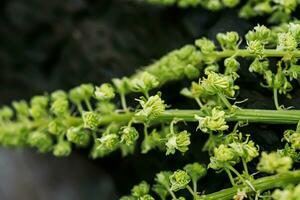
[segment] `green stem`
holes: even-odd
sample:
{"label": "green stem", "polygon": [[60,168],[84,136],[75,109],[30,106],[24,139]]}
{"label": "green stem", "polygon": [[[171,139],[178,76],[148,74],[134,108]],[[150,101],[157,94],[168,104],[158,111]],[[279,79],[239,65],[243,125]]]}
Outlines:
{"label": "green stem", "polygon": [[232,186],[236,186],[236,184],[232,175],[230,171],[231,170],[229,170],[225,168],[226,169],[224,169],[228,176],[232,185]]}
{"label": "green stem", "polygon": [[128,111],[126,100],[125,94],[120,94],[121,104],[124,111]]}
{"label": "green stem", "polygon": [[226,98],[224,94],[219,93],[218,95],[221,100],[228,109],[231,109],[232,107],[230,103],[227,98]]}
{"label": "green stem", "polygon": [[189,185],[186,186],[188,187],[186,187],[188,191],[192,194],[193,198],[196,199],[197,197],[197,195]]}
{"label": "green stem", "polygon": [[[269,176],[257,179],[251,182],[252,186],[258,191],[263,191],[275,188],[280,188],[290,184],[295,184],[299,183],[300,179],[300,170],[296,170],[296,171],[285,173]],[[228,200],[232,199],[235,194],[237,193],[238,189],[245,189],[247,193],[248,192],[252,192],[253,190],[249,185],[245,184],[243,185],[221,190],[217,192],[202,196],[200,199],[203,200]]]}
{"label": "green stem", "polygon": [[[231,122],[242,121],[246,122],[270,124],[297,124],[300,119],[300,110],[271,110],[249,109],[238,109],[232,112],[227,112],[226,121]],[[197,122],[194,116],[197,115],[205,118],[206,114],[199,110],[179,110],[173,109],[175,110],[167,110],[162,113],[155,118],[151,123],[156,123],[169,122],[176,118],[182,119],[183,121],[190,122]],[[142,116],[135,116],[135,112],[127,112],[125,113],[116,113],[104,115],[101,116],[101,120],[100,124],[104,125],[109,124],[112,122],[119,122],[128,123],[134,117],[135,121],[142,121],[146,118]]]}
{"label": "green stem", "polygon": [[279,105],[278,98],[278,91],[275,87],[273,90],[273,97],[275,106],[277,110],[280,110],[281,109]]}

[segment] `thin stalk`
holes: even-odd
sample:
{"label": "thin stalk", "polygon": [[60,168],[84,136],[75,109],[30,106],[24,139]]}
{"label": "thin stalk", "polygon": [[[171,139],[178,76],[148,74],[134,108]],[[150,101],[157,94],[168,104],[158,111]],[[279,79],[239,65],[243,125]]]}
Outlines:
{"label": "thin stalk", "polygon": [[232,186],[236,186],[236,184],[232,175],[230,171],[231,170],[229,170],[226,168],[224,169],[228,176],[232,185]]}
{"label": "thin stalk", "polygon": [[126,100],[125,95],[124,94],[120,94],[121,104],[124,111],[128,111]]}
{"label": "thin stalk", "polygon": [[[257,179],[253,181],[251,181],[251,185],[258,191],[263,191],[271,189],[285,187],[286,185],[299,183],[300,179],[300,170],[296,170],[296,171],[279,174],[265,177]],[[232,199],[235,194],[237,193],[238,189],[243,189],[247,192],[251,192],[254,190],[247,184],[242,184],[244,185],[237,186],[230,188],[221,190],[217,192],[206,195],[204,195],[199,199],[204,200],[228,200]]]}
{"label": "thin stalk", "polygon": [[275,106],[277,110],[280,110],[281,109],[279,105],[278,98],[278,91],[275,87],[273,90],[273,97]]}
{"label": "thin stalk", "polygon": [[193,186],[193,189],[194,193],[197,193],[197,181],[193,180],[192,182]]}
{"label": "thin stalk", "polygon": [[[239,109],[231,112],[227,112],[226,121],[231,122],[241,121],[254,123],[275,124],[297,124],[300,119],[300,110],[271,110],[249,109]],[[162,113],[155,118],[151,123],[156,123],[169,122],[177,118],[181,119],[187,122],[197,122],[194,116],[197,115],[201,117],[208,116],[200,110],[179,110],[173,109],[175,110],[167,110]],[[101,120],[100,124],[104,125],[109,124],[112,122],[127,123],[134,118],[136,122],[145,120],[145,117],[139,116],[135,116],[135,112],[126,112],[124,113],[116,113],[104,115],[101,116]]]}
{"label": "thin stalk", "polygon": [[196,199],[197,197],[197,195],[189,185],[186,186],[188,187],[186,187],[188,191],[192,194],[193,198]]}
{"label": "thin stalk", "polygon": [[221,100],[228,109],[231,109],[232,107],[232,106],[228,100],[224,95],[225,94],[218,93],[218,95]]}

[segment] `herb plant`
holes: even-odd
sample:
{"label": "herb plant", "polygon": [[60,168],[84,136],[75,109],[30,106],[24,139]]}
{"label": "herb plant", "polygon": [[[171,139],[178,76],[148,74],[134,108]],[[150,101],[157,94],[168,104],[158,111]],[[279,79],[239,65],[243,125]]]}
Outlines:
{"label": "herb plant", "polygon": [[[273,26],[258,25],[243,36],[233,31],[217,34],[214,40],[203,37],[190,44],[171,52],[129,77],[116,78],[100,85],[83,84],[68,91],[57,90],[49,94],[35,96],[29,101],[14,101],[11,106],[3,106],[0,111],[0,144],[7,147],[32,147],[43,153],[50,152],[59,157],[69,156],[74,148],[89,148],[91,159],[101,158],[119,150],[123,156],[140,152],[144,154],[157,149],[167,156],[184,156],[193,142],[190,136],[195,135],[201,139],[203,135],[208,138],[201,149],[209,155],[209,162],[193,161],[174,171],[163,171],[156,173],[152,186],[144,180],[132,187],[129,195],[120,198],[121,200],[182,199],[212,200],[223,199],[279,199],[290,200],[299,199],[300,170],[296,168],[300,158],[300,110],[281,104],[280,99],[290,99],[299,79],[300,73],[299,61],[300,23],[295,21]],[[273,94],[273,109],[246,108],[242,105],[247,99],[238,100],[241,88],[237,83],[240,77],[239,72],[243,62],[248,63],[248,73],[259,80],[262,89]],[[299,2],[295,0],[283,1],[255,1],[249,0],[241,7],[240,16],[247,17],[267,13],[272,15],[272,21],[287,21]],[[270,152],[264,151],[251,137],[251,133],[245,132],[241,129],[251,123],[276,125],[287,124],[295,127],[282,133],[283,147]],[[195,102],[195,108],[175,109],[163,99],[167,94],[157,91],[168,83],[188,79],[190,85],[181,89],[179,93]],[[195,0],[150,0],[148,2],[169,5],[177,4],[181,7],[201,5],[212,10],[217,10],[223,7],[234,7],[242,2],[235,0],[229,1],[209,0],[205,1]],[[208,194],[198,189],[202,179],[210,172],[223,173],[227,175],[232,187]],[[191,131],[182,127],[184,123],[189,124],[198,124],[197,128]],[[256,170],[250,170],[249,165],[256,165]],[[248,96],[251,101],[256,96]]]}

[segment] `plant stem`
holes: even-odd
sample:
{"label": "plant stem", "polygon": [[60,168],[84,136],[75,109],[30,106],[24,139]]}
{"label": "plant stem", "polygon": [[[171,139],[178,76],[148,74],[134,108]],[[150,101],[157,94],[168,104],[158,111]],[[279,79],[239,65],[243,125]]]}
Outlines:
{"label": "plant stem", "polygon": [[[238,109],[234,111],[227,112],[226,121],[231,122],[240,121],[256,123],[273,124],[297,124],[300,119],[300,110],[271,110],[249,109]],[[205,118],[206,114],[199,110],[179,110],[173,109],[175,110],[167,110],[162,113],[155,118],[151,123],[169,122],[176,118],[182,119],[183,121],[190,122],[195,122],[197,121],[194,116],[197,115]],[[124,113],[117,113],[102,115],[100,124],[104,125],[109,124],[112,122],[117,122],[121,123],[122,122],[127,123],[134,118],[137,122],[145,120],[145,117],[139,116],[135,116],[135,112],[128,112]]]}
{"label": "plant stem", "polygon": [[[294,184],[299,183],[300,179],[300,170],[296,170],[296,171],[285,173],[269,176],[257,179],[251,182],[252,186],[258,191],[264,191],[270,189],[284,187],[289,184]],[[253,191],[253,189],[247,185],[241,185],[238,187],[234,187],[222,190],[217,192],[202,196],[200,199],[203,200],[220,200],[218,199],[227,200],[232,199],[233,196],[237,193],[238,189],[245,189],[247,193]]]}
{"label": "plant stem", "polygon": [[277,110],[280,110],[280,107],[278,101],[278,90],[274,88],[273,91],[273,97],[275,106]]}

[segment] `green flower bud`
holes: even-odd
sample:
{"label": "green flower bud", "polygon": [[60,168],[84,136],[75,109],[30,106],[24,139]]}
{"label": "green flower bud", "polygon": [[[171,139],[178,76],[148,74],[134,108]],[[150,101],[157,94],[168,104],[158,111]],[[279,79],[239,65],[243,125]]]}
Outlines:
{"label": "green flower bud", "polygon": [[207,172],[206,167],[205,167],[202,165],[198,163],[194,163],[192,164],[187,164],[184,168],[185,172],[186,171],[193,181],[194,182],[196,182],[201,178],[205,176]]}
{"label": "green flower bud", "polygon": [[119,79],[116,78],[112,79],[112,82],[119,94],[124,94],[128,92],[129,88],[129,79],[127,77],[123,77],[125,78]]}
{"label": "green flower bud", "polygon": [[190,64],[188,64],[184,69],[184,73],[187,77],[189,79],[194,79],[200,76],[200,73],[199,69],[194,66]]}
{"label": "green flower bud", "polygon": [[68,129],[66,134],[67,140],[71,142],[80,146],[87,146],[90,140],[90,136],[85,130],[80,127],[72,127]]}
{"label": "green flower bud", "polygon": [[240,3],[240,0],[222,0],[223,4],[227,7],[231,8],[234,7]]}
{"label": "green flower bud", "polygon": [[190,176],[184,171],[182,170],[177,170],[170,176],[171,190],[176,192],[177,191],[183,189],[185,189],[188,185],[191,180]]}
{"label": "green flower bud", "polygon": [[102,148],[109,151],[113,151],[119,146],[120,142],[119,138],[117,134],[106,134],[108,135],[103,135],[102,137],[97,139],[97,140],[99,143],[100,144],[96,147],[99,149]]}
{"label": "green flower bud", "polygon": [[51,105],[51,111],[57,116],[61,116],[65,115],[69,113],[69,103],[67,99],[60,98],[60,99],[55,100]]}
{"label": "green flower bud", "polygon": [[199,98],[203,96],[203,94],[204,96],[206,91],[202,85],[195,82],[192,82],[191,89],[191,91],[192,97],[197,98]]}
{"label": "green flower bud", "polygon": [[140,196],[140,200],[155,200],[151,195],[147,194],[141,197]]}
{"label": "green flower bud", "polygon": [[48,125],[48,130],[51,134],[55,135],[59,135],[62,134],[65,130],[65,126],[58,120],[55,120],[51,121]]}
{"label": "green flower bud", "polygon": [[239,68],[240,64],[235,58],[231,57],[227,58],[224,61],[224,66],[226,67],[225,72],[226,75],[230,74],[234,72],[237,72]]}
{"label": "green flower bud", "polygon": [[35,96],[31,99],[30,103],[32,107],[34,107],[38,106],[44,108],[46,108],[48,105],[49,100],[48,97],[42,96]]}
{"label": "green flower bud", "polygon": [[233,97],[235,94],[235,90],[239,89],[238,88],[238,86],[235,86],[234,83],[235,77],[231,75],[226,75],[218,74],[214,72],[208,72],[207,74],[207,78],[203,78],[201,82],[201,86],[203,87],[206,94],[209,95],[215,95],[219,93],[222,93],[228,96]]}
{"label": "green flower bud", "polygon": [[189,133],[186,131],[182,131],[182,132],[174,134],[171,134],[167,135],[167,141],[166,146],[167,148],[166,155],[173,154],[174,154],[176,149],[180,151],[181,153],[185,153],[188,149],[188,145],[189,146],[191,142],[190,141],[190,133]]}
{"label": "green flower bud", "polygon": [[162,185],[167,188],[170,186],[170,177],[172,174],[172,172],[168,171],[164,171],[157,173],[155,179],[155,180],[158,184]]}
{"label": "green flower bud", "polygon": [[199,129],[204,132],[215,131],[223,131],[228,129],[229,128],[225,120],[225,112],[223,111],[218,110],[217,108],[213,108],[211,114],[211,116],[201,117],[197,115],[195,115],[195,120],[196,118],[199,122],[197,129]]}
{"label": "green flower bud", "polygon": [[139,197],[141,197],[148,194],[150,189],[150,187],[148,183],[144,181],[143,181],[137,185],[134,186],[131,190],[131,192],[132,196]]}
{"label": "green flower bud", "polygon": [[29,107],[26,101],[22,100],[20,101],[14,101],[12,104],[13,107],[16,111],[16,115],[17,113],[18,117],[28,117],[29,115]]}
{"label": "green flower bud", "polygon": [[271,30],[269,29],[265,26],[257,25],[254,29],[253,31],[249,31],[246,35],[245,38],[246,36],[247,43],[253,42],[256,41],[260,43],[262,45],[267,43],[269,38],[270,38],[271,34]]}
{"label": "green flower bud", "polygon": [[128,126],[124,128],[123,127],[121,138],[121,142],[126,144],[127,146],[134,145],[136,142],[139,136],[139,134],[137,130],[133,127],[128,127]]}
{"label": "green flower bud", "polygon": [[264,72],[268,70],[269,66],[269,61],[267,60],[261,61],[260,59],[256,58],[251,64],[249,68],[250,73],[251,72],[255,72],[260,74],[264,74]]}
{"label": "green flower bud", "polygon": [[1,108],[0,111],[0,120],[9,120],[13,117],[13,113],[14,114],[12,109],[10,107],[6,106],[5,106]]}
{"label": "green flower bud", "polygon": [[138,111],[136,114],[136,116],[140,116],[145,117],[145,119],[150,121],[154,119],[159,115],[165,111],[165,107],[166,107],[163,100],[161,99],[159,95],[154,95],[156,96],[150,96],[148,100],[144,99],[137,100],[139,101],[141,106],[142,106],[142,110]]}
{"label": "green flower bud", "polygon": [[288,130],[284,132],[284,138],[287,142],[291,143],[291,146],[297,150],[300,150],[300,133],[292,130]]}
{"label": "green flower bud", "polygon": [[277,173],[281,173],[289,171],[292,167],[293,162],[291,158],[286,156],[282,156],[278,153],[277,152],[273,152],[268,154],[264,152],[263,152],[261,156],[260,162],[258,163],[257,168],[259,171],[268,173],[272,174],[276,172]]}
{"label": "green flower bud", "polygon": [[300,38],[300,24],[293,23],[289,23],[289,31],[298,42]]}
{"label": "green flower bud", "polygon": [[299,76],[300,78],[300,65],[292,64],[291,65],[288,70],[284,70],[284,74],[290,77],[290,80],[294,79],[298,79]]}
{"label": "green flower bud", "polygon": [[237,48],[237,44],[239,40],[239,36],[237,32],[228,32],[226,33],[218,33],[216,37],[218,41],[223,49],[235,49]]}
{"label": "green flower bud", "polygon": [[30,146],[38,148],[39,152],[43,153],[48,152],[51,150],[52,146],[52,138],[47,133],[36,131],[29,135],[28,142],[30,145]]}
{"label": "green flower bud", "polygon": [[169,194],[169,192],[163,185],[159,184],[154,184],[152,188],[152,190],[161,198],[159,199],[165,200]]}
{"label": "green flower bud", "polygon": [[108,114],[112,113],[116,110],[116,106],[115,104],[110,102],[105,101],[103,102],[98,102],[97,105],[96,111],[97,111],[104,114]]}
{"label": "green flower bud", "polygon": [[146,92],[158,86],[159,84],[155,76],[147,72],[143,72],[141,75],[135,78],[131,81],[131,86],[133,91],[138,92]]}
{"label": "green flower bud", "polygon": [[100,118],[97,113],[93,112],[89,111],[91,112],[84,112],[82,115],[84,126],[84,128],[95,129],[97,128],[100,123]]}
{"label": "green flower bud", "polygon": [[216,47],[214,43],[212,43],[214,42],[206,38],[200,38],[202,39],[198,39],[195,41],[195,45],[200,48],[201,52],[204,54],[212,54],[215,50]]}
{"label": "green flower bud", "polygon": [[250,53],[260,56],[262,56],[264,50],[264,46],[261,41],[257,40],[252,41],[248,42],[247,43],[248,47],[246,48],[248,49]]}
{"label": "green flower bud", "polygon": [[35,119],[39,119],[45,116],[47,116],[47,111],[44,107],[40,106],[38,104],[36,105],[31,106],[30,110],[29,111],[31,116]]}
{"label": "green flower bud", "polygon": [[151,133],[151,134],[145,136],[145,137],[141,145],[142,153],[144,154],[153,149],[157,147],[160,148],[161,148],[162,144],[164,145],[161,134],[160,134],[154,129]]}
{"label": "green flower bud", "polygon": [[59,90],[56,91],[51,94],[51,98],[54,102],[55,101],[59,99],[67,99],[68,97],[65,91]]}
{"label": "green flower bud", "polygon": [[255,157],[259,156],[259,152],[257,147],[256,147],[254,142],[253,141],[249,141],[245,143],[234,142],[229,144],[230,148],[232,148],[232,149],[237,155],[245,160],[245,162],[249,162],[253,160]]}
{"label": "green flower bud", "polygon": [[290,12],[294,10],[295,10],[295,9],[297,5],[297,1],[295,0],[273,0],[273,2],[282,6],[285,11],[289,13]]}
{"label": "green flower bud", "polygon": [[104,101],[112,99],[115,97],[114,89],[113,88],[110,84],[106,83],[104,85],[103,83],[100,87],[96,87],[94,94],[95,94],[95,98],[101,101]]}
{"label": "green flower bud", "polygon": [[71,153],[71,145],[70,143],[65,141],[62,141],[60,142],[54,146],[53,154],[58,157],[65,157],[70,155]]}
{"label": "green flower bud", "polygon": [[210,157],[210,165],[209,163],[208,167],[216,170],[224,169],[225,165],[235,165],[239,160],[239,158],[237,156],[236,152],[235,152],[229,147],[227,145],[221,144],[220,146],[214,149],[214,156],[212,157]]}
{"label": "green flower bud", "polygon": [[289,32],[285,33],[278,33],[278,41],[277,48],[278,50],[291,51],[295,50],[297,48],[298,44],[294,36]]}
{"label": "green flower bud", "polygon": [[298,200],[300,195],[300,184],[296,185],[295,187],[291,187],[287,186],[284,190],[277,189],[273,192],[272,197],[272,199],[277,200]]}
{"label": "green flower bud", "polygon": [[70,100],[74,103],[77,104],[84,100],[88,100],[93,96],[94,90],[94,86],[91,84],[83,84],[70,90],[69,95]]}

